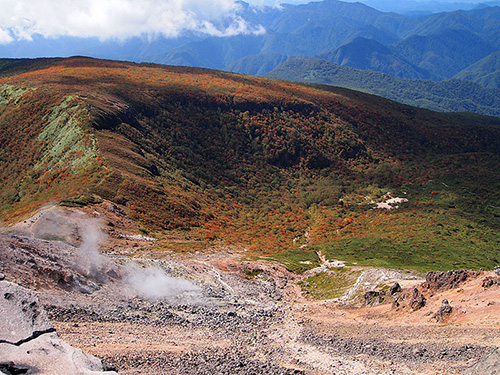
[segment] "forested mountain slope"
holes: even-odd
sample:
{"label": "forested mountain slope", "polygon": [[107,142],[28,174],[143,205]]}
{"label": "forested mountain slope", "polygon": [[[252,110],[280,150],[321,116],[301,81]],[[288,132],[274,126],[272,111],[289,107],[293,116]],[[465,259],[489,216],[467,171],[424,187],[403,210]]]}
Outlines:
{"label": "forested mountain slope", "polygon": [[[345,89],[287,82],[200,69],[75,58],[17,64],[15,72],[4,70],[0,83],[0,213],[6,223],[25,216],[50,200],[69,205],[97,204],[104,199],[117,204],[130,219],[138,222],[144,232],[162,239],[164,248],[191,251],[227,243],[247,249],[250,254],[267,254],[295,269],[313,266],[320,250],[333,257],[363,264],[423,269],[451,268],[455,263],[465,267],[492,267],[499,243],[500,119],[466,114],[442,114],[398,104],[382,98]],[[392,197],[404,198],[397,209],[376,209],[376,205]]]}
{"label": "forested mountain slope", "polygon": [[297,81],[338,86],[362,91],[378,95],[399,102],[423,108],[445,112],[472,112],[495,116],[500,116],[500,90],[496,88],[486,88],[477,83],[465,80],[453,79],[436,82],[429,80],[418,79],[410,80],[397,78],[387,74],[343,66],[321,59],[291,59],[281,64],[265,76],[274,78],[289,79]]}

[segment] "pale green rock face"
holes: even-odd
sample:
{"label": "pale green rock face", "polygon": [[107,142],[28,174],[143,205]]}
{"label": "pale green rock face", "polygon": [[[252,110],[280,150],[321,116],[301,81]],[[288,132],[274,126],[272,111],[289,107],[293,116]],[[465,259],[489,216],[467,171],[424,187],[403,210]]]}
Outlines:
{"label": "pale green rock face", "polygon": [[72,169],[84,168],[90,165],[98,155],[96,141],[94,137],[90,132],[86,133],[83,126],[88,116],[88,112],[75,96],[67,96],[59,105],[54,107],[52,111],[45,120],[46,124],[44,130],[38,135],[38,140],[44,143],[44,153],[39,163],[35,166],[35,170],[65,168],[69,167]]}
{"label": "pale green rock face", "polygon": [[2,106],[12,102],[16,104],[23,95],[28,92],[35,89],[23,87],[10,85],[0,85],[0,106]]}

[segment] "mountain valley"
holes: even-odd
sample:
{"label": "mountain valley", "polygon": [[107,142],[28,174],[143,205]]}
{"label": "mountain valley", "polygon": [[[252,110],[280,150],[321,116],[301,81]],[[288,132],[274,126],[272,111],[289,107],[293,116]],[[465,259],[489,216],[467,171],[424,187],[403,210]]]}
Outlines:
{"label": "mountain valley", "polygon": [[[34,291],[54,328],[12,344],[0,336],[0,346],[26,355],[25,346],[50,333],[104,362],[86,373],[155,374],[420,374],[493,373],[498,370],[499,320],[496,310],[500,291],[499,260],[500,118],[467,113],[441,113],[400,104],[380,97],[348,89],[279,80],[206,69],[72,57],[67,59],[1,60],[0,89],[0,287],[9,291],[13,282]],[[0,373],[51,373],[43,360],[32,366],[12,358],[5,359],[0,353]],[[11,291],[0,302],[7,303],[18,297]]]}

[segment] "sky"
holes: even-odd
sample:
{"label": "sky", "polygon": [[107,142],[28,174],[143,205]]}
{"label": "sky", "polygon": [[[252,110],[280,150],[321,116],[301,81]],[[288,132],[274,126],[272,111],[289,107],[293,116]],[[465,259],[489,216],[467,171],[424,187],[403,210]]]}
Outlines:
{"label": "sky", "polygon": [[162,35],[168,37],[175,37],[185,30],[202,32],[213,36],[228,36],[238,34],[263,32],[262,28],[250,25],[236,15],[238,4],[233,0],[71,0],[0,0],[0,43],[6,43],[16,40],[29,40],[35,34],[40,34],[46,37],[68,36],[85,37],[97,37],[101,39],[125,39],[132,36],[143,35]]}
{"label": "sky", "polygon": [[[133,36],[156,36],[175,37],[186,31],[200,32],[215,36],[229,36],[239,34],[263,33],[264,29],[258,25],[250,25],[237,15],[238,5],[234,0],[0,0],[0,45],[19,40],[31,40],[33,35],[38,34],[48,37],[68,36],[83,37],[96,37],[102,40],[115,39],[124,40]],[[246,0],[253,5],[277,5],[281,2],[292,4],[308,3],[308,0]],[[386,2],[401,2],[401,0],[380,0]],[[465,0],[469,2],[478,2],[481,0]],[[438,0],[442,2],[449,2],[455,0]],[[352,2],[356,0],[346,0]]]}

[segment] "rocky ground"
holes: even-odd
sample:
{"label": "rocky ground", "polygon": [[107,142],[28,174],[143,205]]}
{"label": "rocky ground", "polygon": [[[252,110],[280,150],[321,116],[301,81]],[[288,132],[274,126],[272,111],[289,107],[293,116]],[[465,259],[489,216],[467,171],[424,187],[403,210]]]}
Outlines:
{"label": "rocky ground", "polygon": [[[10,281],[35,290],[50,320],[60,337],[73,346],[101,359],[105,370],[114,370],[121,374],[456,374],[493,374],[499,372],[500,318],[497,305],[500,295],[499,276],[493,272],[461,272],[428,274],[426,280],[414,280],[409,284],[401,282],[402,290],[375,291],[366,308],[355,308],[332,301],[316,301],[304,297],[297,283],[301,277],[272,262],[244,260],[244,253],[226,249],[211,253],[186,255],[172,254],[160,260],[152,250],[140,257],[133,251],[151,239],[126,237],[111,243],[102,243],[100,224],[73,212],[61,219],[60,213],[49,211],[0,235],[0,272]],[[82,226],[99,229],[86,234]],[[65,229],[53,234],[52,226]],[[104,256],[95,250],[106,249]]]}

